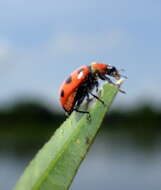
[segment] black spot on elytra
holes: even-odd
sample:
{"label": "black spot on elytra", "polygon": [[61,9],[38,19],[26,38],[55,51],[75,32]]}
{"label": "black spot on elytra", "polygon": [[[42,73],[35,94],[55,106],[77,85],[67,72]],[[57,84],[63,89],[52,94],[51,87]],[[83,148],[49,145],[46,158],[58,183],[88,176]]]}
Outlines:
{"label": "black spot on elytra", "polygon": [[82,72],[83,71],[85,70],[82,68],[80,68],[77,72],[78,74]]}
{"label": "black spot on elytra", "polygon": [[71,83],[72,79],[72,77],[70,75],[66,80],[65,82],[67,83]]}
{"label": "black spot on elytra", "polygon": [[62,90],[60,95],[62,96],[60,97],[64,97],[64,90]]}

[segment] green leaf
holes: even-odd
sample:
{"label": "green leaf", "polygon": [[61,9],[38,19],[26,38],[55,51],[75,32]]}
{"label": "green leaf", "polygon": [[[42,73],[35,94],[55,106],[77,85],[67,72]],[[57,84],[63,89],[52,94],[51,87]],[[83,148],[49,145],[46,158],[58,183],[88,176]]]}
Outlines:
{"label": "green leaf", "polygon": [[104,101],[106,105],[104,105],[98,100],[89,108],[91,119],[89,120],[87,116],[89,114],[84,114],[73,112],[69,118],[57,129],[55,133],[52,137],[37,154],[26,169],[15,188],[15,190],[65,190],[69,189],[71,183],[78,169],[80,164],[84,158],[98,131],[105,115],[109,108],[114,98],[118,91],[118,87],[110,84],[105,84],[101,93],[100,98]]}

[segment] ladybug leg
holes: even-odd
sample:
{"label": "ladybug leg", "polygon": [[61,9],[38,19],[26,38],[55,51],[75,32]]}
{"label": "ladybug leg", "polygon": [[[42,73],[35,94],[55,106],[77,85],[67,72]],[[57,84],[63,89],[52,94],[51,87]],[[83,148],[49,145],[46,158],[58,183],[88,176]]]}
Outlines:
{"label": "ladybug leg", "polygon": [[69,112],[65,112],[65,116],[69,117],[70,113]]}
{"label": "ladybug leg", "polygon": [[124,93],[122,94],[126,94],[126,92],[124,90],[120,89],[120,87],[123,81],[121,78],[120,81],[119,79],[116,83],[117,88],[118,87],[119,92]]}
{"label": "ladybug leg", "polygon": [[[117,84],[113,83],[110,79],[110,77],[109,79],[106,75],[105,78],[109,83],[114,85],[117,86]],[[121,87],[118,88],[119,92],[120,92],[124,94],[126,94],[126,92],[121,89],[119,88]]]}
{"label": "ladybug leg", "polygon": [[99,88],[98,90],[99,84],[97,80],[95,83],[96,88],[96,92],[98,92]]}
{"label": "ladybug leg", "polygon": [[110,78],[103,74],[99,74],[99,78],[102,80],[106,80],[107,81],[111,84],[115,85],[115,84]]}
{"label": "ladybug leg", "polygon": [[124,93],[122,94],[126,94],[127,93],[123,90],[119,88],[119,90],[118,88],[119,92]]}
{"label": "ladybug leg", "polygon": [[89,93],[88,92],[86,96],[87,98],[87,104],[88,102],[87,106],[92,100],[93,99],[89,97]]}
{"label": "ladybug leg", "polygon": [[89,101],[90,100],[88,92],[86,96],[87,97],[87,101]]}
{"label": "ladybug leg", "polygon": [[103,105],[105,105],[104,101],[99,98],[99,97],[95,95],[91,92],[88,93],[90,94],[95,98],[100,101]]}
{"label": "ladybug leg", "polygon": [[79,109],[75,108],[73,110],[80,113],[84,113],[89,114],[89,112],[87,111],[77,110]]}
{"label": "ladybug leg", "polygon": [[91,118],[90,113],[87,111],[79,110],[79,107],[80,105],[83,101],[86,95],[88,99],[88,96],[89,98],[88,94],[85,94],[81,97],[83,98],[78,99],[76,103],[76,105],[73,110],[80,113],[87,114],[88,114],[88,118],[90,121]]}
{"label": "ladybug leg", "polygon": [[109,82],[109,83],[115,85],[115,84],[111,79],[106,76],[102,76],[105,78],[103,79]]}
{"label": "ladybug leg", "polygon": [[[106,76],[106,81],[107,79],[109,83],[115,85],[116,86],[118,85],[114,83],[107,77]],[[120,92],[124,94],[126,94],[126,92],[121,89],[120,88],[119,86],[118,88],[119,92]]]}
{"label": "ladybug leg", "polygon": [[[83,95],[82,98],[78,99],[75,106],[73,110],[74,110],[81,113],[90,113],[88,111],[84,111],[80,110],[79,109],[80,104],[82,103],[85,97],[85,95]],[[89,96],[86,97],[89,98]]]}
{"label": "ladybug leg", "polygon": [[[116,85],[114,86],[118,85],[114,83],[111,79],[104,75],[99,75],[99,76],[102,80],[106,80],[111,84]],[[119,88],[118,87],[119,92],[124,93],[122,94],[126,94],[126,92]]]}
{"label": "ladybug leg", "polygon": [[89,112],[87,111],[77,110],[79,109],[75,108],[73,110],[79,113],[88,114],[88,120],[91,120],[91,116]]}

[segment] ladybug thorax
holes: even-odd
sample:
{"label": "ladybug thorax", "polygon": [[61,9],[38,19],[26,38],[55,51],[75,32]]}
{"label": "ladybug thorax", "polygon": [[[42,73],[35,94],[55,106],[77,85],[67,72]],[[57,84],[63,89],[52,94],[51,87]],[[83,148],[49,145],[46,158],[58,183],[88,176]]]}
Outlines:
{"label": "ladybug thorax", "polygon": [[91,65],[91,69],[93,73],[106,73],[107,69],[107,65],[102,63],[94,62],[92,62]]}

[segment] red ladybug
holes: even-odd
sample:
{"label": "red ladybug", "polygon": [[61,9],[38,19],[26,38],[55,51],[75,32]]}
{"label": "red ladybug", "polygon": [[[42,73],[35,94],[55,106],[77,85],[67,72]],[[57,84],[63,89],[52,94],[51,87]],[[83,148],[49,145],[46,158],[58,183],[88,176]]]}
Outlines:
{"label": "red ladybug", "polygon": [[61,105],[68,115],[70,115],[73,110],[83,113],[90,113],[87,111],[83,111],[79,110],[79,107],[85,98],[85,97],[89,98],[89,95],[91,95],[102,103],[104,104],[104,102],[98,97],[92,93],[93,88],[96,87],[96,91],[98,91],[98,84],[99,86],[98,79],[105,80],[106,80],[110,83],[113,83],[108,76],[112,76],[113,77],[117,80],[119,80],[121,76],[118,71],[114,66],[109,66],[111,65],[96,62],[92,62],[90,66],[85,66],[87,65],[82,66],[73,72],[63,83],[60,88],[60,101]]}

